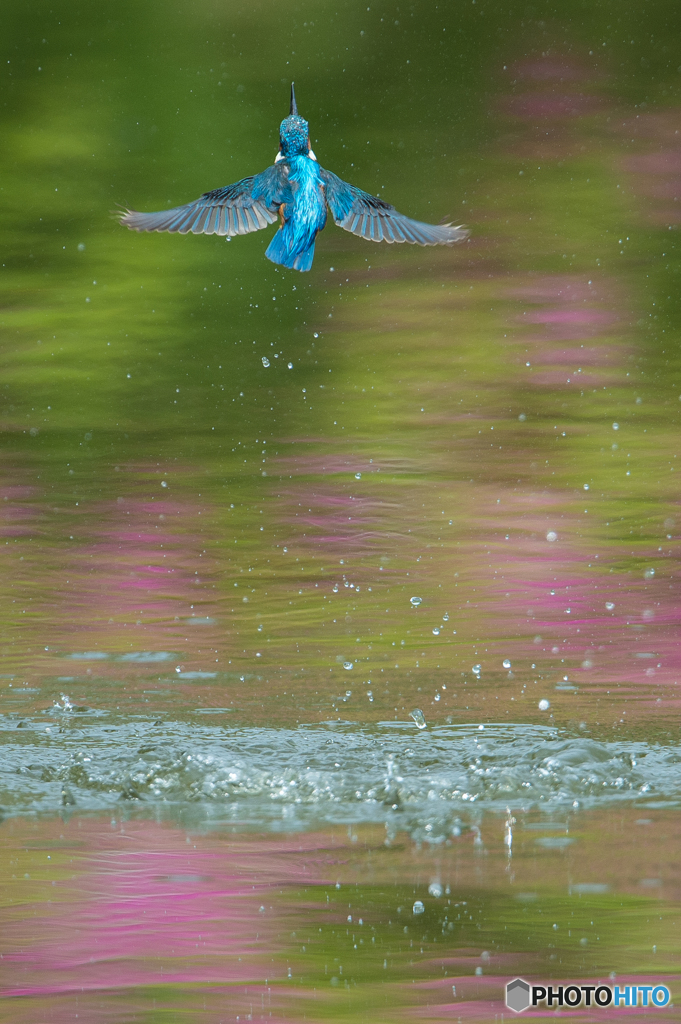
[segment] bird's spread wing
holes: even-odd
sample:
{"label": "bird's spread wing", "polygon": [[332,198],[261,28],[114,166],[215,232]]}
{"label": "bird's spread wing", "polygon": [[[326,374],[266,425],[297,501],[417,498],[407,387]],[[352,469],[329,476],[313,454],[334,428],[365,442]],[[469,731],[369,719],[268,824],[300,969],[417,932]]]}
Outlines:
{"label": "bird's spread wing", "polygon": [[451,244],[466,237],[469,233],[461,226],[427,224],[413,220],[401,214],[392,206],[381,199],[373,196],[344,181],[330,171],[320,168],[321,175],[326,187],[326,199],[336,224],[346,230],[366,239],[378,241],[415,243],[424,246],[432,245]]}
{"label": "bird's spread wing", "polygon": [[142,213],[127,209],[120,214],[120,223],[136,231],[167,231],[185,234],[189,232],[231,236],[244,234],[264,228],[277,220],[279,206],[290,197],[290,187],[281,165],[277,164],[257,175],[245,178],[231,185],[206,193],[194,202],[168,210],[150,213]]}

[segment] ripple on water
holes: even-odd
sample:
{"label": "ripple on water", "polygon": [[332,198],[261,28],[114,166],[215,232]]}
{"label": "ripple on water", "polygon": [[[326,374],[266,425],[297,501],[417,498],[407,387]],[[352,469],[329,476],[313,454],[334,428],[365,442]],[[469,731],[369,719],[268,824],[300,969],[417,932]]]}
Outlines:
{"label": "ripple on water", "polygon": [[120,656],[118,660],[122,662],[147,663],[154,663],[175,660],[175,655],[169,652],[163,651],[143,651],[141,652],[131,652]]}

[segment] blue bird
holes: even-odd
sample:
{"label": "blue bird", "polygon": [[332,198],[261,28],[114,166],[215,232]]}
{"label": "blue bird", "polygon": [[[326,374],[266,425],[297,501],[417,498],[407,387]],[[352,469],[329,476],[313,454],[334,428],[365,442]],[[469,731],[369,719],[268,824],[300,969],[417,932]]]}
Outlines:
{"label": "blue bird", "polygon": [[298,114],[293,83],[289,113],[280,125],[280,147],[273,166],[258,174],[204,194],[196,201],[166,211],[142,213],[127,209],[119,214],[121,224],[138,231],[162,231],[233,236],[258,230],[280,219],[281,223],[265,254],[274,263],[301,271],[311,270],[317,234],[326,226],[327,204],[337,226],[371,241],[408,242],[424,246],[451,244],[465,238],[468,232],[460,226],[427,224],[407,218],[386,202],[353,186],[319,165],[310,145],[308,123]]}

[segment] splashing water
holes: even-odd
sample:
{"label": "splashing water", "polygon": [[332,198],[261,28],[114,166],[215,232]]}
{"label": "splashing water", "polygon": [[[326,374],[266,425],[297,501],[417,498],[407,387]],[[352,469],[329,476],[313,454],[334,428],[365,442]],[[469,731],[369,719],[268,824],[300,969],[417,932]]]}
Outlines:
{"label": "splashing water", "polygon": [[410,712],[410,716],[414,721],[420,730],[426,729],[427,725],[423,712],[419,709],[415,709]]}

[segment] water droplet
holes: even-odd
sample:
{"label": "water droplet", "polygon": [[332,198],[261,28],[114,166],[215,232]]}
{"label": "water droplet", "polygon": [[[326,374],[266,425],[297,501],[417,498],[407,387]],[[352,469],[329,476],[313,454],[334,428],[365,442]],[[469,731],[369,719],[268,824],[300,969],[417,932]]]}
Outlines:
{"label": "water droplet", "polygon": [[161,481],[161,485],[163,488],[167,488],[168,484],[167,481],[163,480],[165,481]]}
{"label": "water droplet", "polygon": [[425,729],[427,725],[423,712],[419,709],[415,709],[410,712],[410,716],[414,721],[416,725],[420,730]]}
{"label": "water droplet", "polygon": [[478,664],[472,667],[472,672],[477,676],[479,676],[481,671],[481,666],[482,665]]}
{"label": "water droplet", "polygon": [[332,589],[333,593],[338,593],[339,589],[338,585],[336,584],[335,584]]}
{"label": "water droplet", "polygon": [[538,706],[540,710],[544,711],[548,710],[550,706],[550,702],[546,699],[539,700]]}
{"label": "water droplet", "polygon": [[546,537],[547,541],[551,542],[555,542],[558,538],[558,537],[557,533],[553,531],[549,531],[546,535]]}
{"label": "water droplet", "polygon": [[430,895],[436,898],[440,898],[443,893],[443,889],[442,885],[438,882],[432,882],[429,886],[428,891]]}
{"label": "water droplet", "polygon": [[521,413],[518,417],[518,419],[520,422],[524,422],[526,419],[526,414]]}
{"label": "water droplet", "polygon": [[422,901],[418,900],[414,902],[412,910],[414,915],[418,915],[424,913],[425,909],[424,905]]}
{"label": "water droplet", "polygon": [[289,370],[293,368],[293,363],[289,361],[287,365]]}
{"label": "water droplet", "polygon": [[449,620],[449,614],[447,613],[445,613],[442,618],[444,622],[450,621]]}
{"label": "water droplet", "polygon": [[343,662],[343,668],[346,670],[351,670],[353,667],[353,662],[351,661],[347,661]]}
{"label": "water droplet", "polygon": [[606,610],[610,611],[614,610],[615,606],[616,605],[612,602],[609,601],[605,603],[605,606]]}
{"label": "water droplet", "polygon": [[270,366],[270,362],[268,358],[265,356],[262,357],[262,362],[263,366],[267,368],[268,367]]}
{"label": "water droplet", "polygon": [[[319,335],[318,333],[314,333],[314,335],[313,335],[315,339],[319,337]],[[332,268],[331,268],[332,270],[334,269]]]}
{"label": "water droplet", "polygon": [[354,474],[355,478],[355,479],[360,480],[361,478],[361,472],[358,472]]}
{"label": "water droplet", "polygon": [[612,427],[612,429],[616,431],[619,430],[619,425],[617,422],[613,422]]}
{"label": "water droplet", "polygon": [[655,574],[655,569],[651,568],[649,568],[644,571],[644,578],[648,579],[652,578]]}
{"label": "water droplet", "polygon": [[415,596],[414,596],[410,598],[410,602],[413,607],[418,607],[422,602],[422,598]]}
{"label": "water droplet", "polygon": [[511,667],[511,661],[508,659],[504,659],[502,663],[503,667],[506,669],[510,669]]}
{"label": "water droplet", "polygon": [[583,487],[584,490],[587,491],[589,490],[589,484],[584,484]]}
{"label": "water droplet", "polygon": [[432,631],[433,635],[437,635],[436,636],[440,634],[440,629],[436,627],[437,628],[433,628]]}

